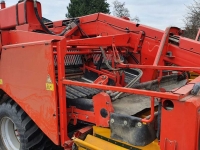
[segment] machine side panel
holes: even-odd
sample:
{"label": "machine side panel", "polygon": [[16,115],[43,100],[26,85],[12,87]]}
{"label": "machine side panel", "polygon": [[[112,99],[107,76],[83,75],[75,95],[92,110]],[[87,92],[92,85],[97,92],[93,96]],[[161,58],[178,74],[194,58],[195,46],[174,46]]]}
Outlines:
{"label": "machine side panel", "polygon": [[22,31],[17,30],[13,30],[11,31],[4,31],[0,32],[2,33],[2,45],[18,44],[22,43],[33,42],[39,41],[52,40],[60,40],[64,38],[61,36],[59,36],[44,34],[32,32]]}
{"label": "machine side panel", "polygon": [[[0,19],[3,20],[7,20],[5,21],[1,21],[0,26],[1,29],[10,28],[14,28],[16,25],[16,11],[15,7],[16,8],[15,6],[13,6],[0,10]],[[10,15],[10,14],[14,14],[15,15]],[[8,17],[8,16],[12,16],[13,17]]]}
{"label": "machine side panel", "polygon": [[200,96],[193,96],[192,98],[190,95],[186,101],[173,101],[174,107],[168,110],[165,109],[165,101],[163,102],[163,106],[161,116],[162,114],[161,125],[161,133],[160,146],[162,150],[187,150],[191,149],[192,150],[196,150],[197,148],[198,143],[199,139],[199,126],[198,121],[199,123],[199,118],[200,100],[199,102]]}
{"label": "machine side panel", "polygon": [[59,144],[58,127],[58,106],[57,102],[55,74],[53,56],[53,52],[52,48],[51,41],[44,41],[40,42],[31,43],[24,44],[20,44],[8,46],[4,46],[1,56],[0,65],[0,78],[2,81],[0,87],[2,89],[13,99],[18,103],[21,107],[47,136],[56,144]]}
{"label": "machine side panel", "polygon": [[[3,29],[7,29],[14,28],[18,25],[22,25],[27,23],[34,24],[38,24],[37,18],[36,17],[34,13],[33,15],[34,10],[33,3],[33,1],[25,1],[27,2],[22,2],[17,5],[16,5],[6,8],[0,10],[0,20],[6,20],[0,22],[0,28]],[[41,5],[38,1],[37,4],[37,5],[39,12],[40,17],[41,15]],[[17,21],[17,12],[18,14],[18,24]],[[27,21],[26,23],[25,17],[26,16]],[[26,9],[25,11],[25,6],[23,5],[26,5]]]}

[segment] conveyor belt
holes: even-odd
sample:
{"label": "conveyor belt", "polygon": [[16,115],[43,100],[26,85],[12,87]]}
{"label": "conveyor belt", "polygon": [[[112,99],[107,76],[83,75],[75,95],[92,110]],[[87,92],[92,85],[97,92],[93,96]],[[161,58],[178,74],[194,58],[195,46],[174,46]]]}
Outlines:
{"label": "conveyor belt", "polygon": [[[101,92],[101,90],[91,88],[76,86],[66,86],[66,92],[67,98],[72,99],[86,98],[90,98],[89,99],[93,97],[95,95]],[[136,75],[129,72],[125,72],[125,82],[128,83],[136,77]],[[88,82],[82,78],[75,78],[77,79],[73,79],[73,80],[81,82]]]}
{"label": "conveyor belt", "polygon": [[[114,108],[116,113],[129,115],[133,115],[147,108],[149,108],[150,104],[150,97],[144,96],[144,95],[124,94],[115,101],[112,102]],[[66,86],[66,90],[68,103],[68,107],[71,106],[75,106],[80,109],[85,110],[92,111],[93,109],[93,104],[92,97],[97,94],[101,92],[101,90],[83,87],[77,86]],[[174,74],[175,75],[171,75],[163,77],[161,81],[159,82],[156,80],[147,82],[140,84],[135,84],[132,88],[141,89],[155,91],[159,91],[160,88],[163,88],[167,90],[167,91],[171,91],[173,89],[179,88],[184,85],[186,84],[187,80],[185,79],[179,81],[178,79],[178,75]],[[80,78],[76,79],[72,79],[74,80],[82,82],[86,82],[86,81]],[[125,80],[128,80],[127,81],[131,79],[130,74],[128,74]]]}
{"label": "conveyor belt", "polygon": [[[101,92],[101,90],[90,88],[78,86],[66,86],[66,92],[67,98],[72,99],[84,98],[88,98],[90,99],[95,95]],[[81,82],[88,82],[84,80],[85,79],[79,78],[75,78],[77,79],[73,79],[73,80]]]}
{"label": "conveyor belt", "polygon": [[93,98],[91,97],[97,94],[100,93],[100,90],[89,88],[84,87],[72,86],[66,86],[66,92],[67,98],[71,99],[86,98]]}

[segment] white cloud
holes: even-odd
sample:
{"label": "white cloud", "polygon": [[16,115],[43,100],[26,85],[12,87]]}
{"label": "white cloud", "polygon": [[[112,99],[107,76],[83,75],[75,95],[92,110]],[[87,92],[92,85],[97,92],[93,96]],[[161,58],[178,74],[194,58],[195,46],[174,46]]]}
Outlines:
{"label": "white cloud", "polygon": [[[132,17],[135,17],[136,15],[140,18],[141,24],[143,24],[157,28],[161,29],[165,29],[168,26],[175,26],[182,27],[184,26],[183,21],[183,17],[186,13],[187,11],[186,6],[192,4],[193,0],[168,0],[164,1],[158,0],[118,0],[126,3],[126,7],[128,8],[130,12]],[[65,15],[67,11],[66,7],[69,3],[70,0],[39,0],[42,4],[43,12],[43,16],[53,21],[65,19]],[[11,5],[16,4],[17,0],[6,0],[7,6]],[[110,7],[112,13],[112,2],[115,0],[107,0],[109,4],[110,2],[111,8]]]}

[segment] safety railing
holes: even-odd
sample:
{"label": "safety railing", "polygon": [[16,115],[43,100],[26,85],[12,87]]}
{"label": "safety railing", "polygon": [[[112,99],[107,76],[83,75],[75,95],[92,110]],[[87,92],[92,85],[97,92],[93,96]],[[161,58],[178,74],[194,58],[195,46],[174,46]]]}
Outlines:
{"label": "safety railing", "polygon": [[[68,121],[67,114],[67,110],[66,105],[67,107],[66,94],[66,85],[79,86],[83,87],[99,89],[104,90],[120,92],[132,94],[142,95],[151,97],[151,114],[149,119],[141,119],[142,122],[147,123],[151,122],[153,121],[155,112],[154,111],[155,98],[163,99],[178,100],[179,100],[185,96],[183,95],[175,94],[168,92],[163,92],[151,91],[139,89],[127,88],[118,86],[114,86],[104,85],[92,83],[85,83],[76,81],[68,80],[65,77],[65,56],[68,55],[86,54],[90,53],[88,51],[76,52],[66,52],[66,41],[65,39],[56,43],[58,44],[56,46],[55,44],[57,51],[53,53],[58,56],[57,57],[58,77],[58,93],[59,99],[60,125],[61,139],[61,143],[64,144],[66,140],[70,140],[67,135],[67,125]],[[119,64],[118,67],[123,68],[132,68],[147,69],[145,68],[156,70],[161,70],[159,71],[166,70],[187,71],[193,71],[200,72],[200,69],[196,67],[183,67],[171,66],[141,65],[135,65],[131,64],[123,65]]]}

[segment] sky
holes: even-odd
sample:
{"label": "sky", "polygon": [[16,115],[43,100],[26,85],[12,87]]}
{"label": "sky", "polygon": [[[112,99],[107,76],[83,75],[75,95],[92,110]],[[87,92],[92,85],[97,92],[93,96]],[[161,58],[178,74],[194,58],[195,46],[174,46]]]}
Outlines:
{"label": "sky", "polygon": [[[164,30],[166,27],[171,26],[176,26],[182,28],[184,27],[184,23],[183,20],[188,10],[187,7],[193,3],[193,0],[119,0],[117,1],[124,2],[125,2],[125,6],[130,12],[131,17],[133,18],[136,16],[138,16],[140,20],[140,24],[142,24],[156,28]],[[65,15],[67,11],[66,7],[69,3],[70,0],[38,0],[42,3],[43,13],[43,17],[44,17],[53,21],[65,19]],[[16,4],[18,0],[5,0],[8,7],[9,6]],[[113,12],[112,8],[112,4],[114,0],[107,0],[107,1],[110,5],[110,9],[111,13]]]}

